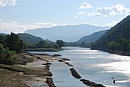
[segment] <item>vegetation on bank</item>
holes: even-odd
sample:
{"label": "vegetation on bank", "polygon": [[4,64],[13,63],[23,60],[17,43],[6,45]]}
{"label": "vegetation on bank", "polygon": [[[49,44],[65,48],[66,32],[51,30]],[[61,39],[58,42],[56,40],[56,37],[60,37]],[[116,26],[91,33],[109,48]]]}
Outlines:
{"label": "vegetation on bank", "polygon": [[44,51],[57,51],[61,49],[65,42],[61,40],[57,40],[56,43],[52,42],[54,43],[49,43],[44,40],[41,41],[36,44],[27,44],[23,42],[25,41],[21,40],[21,38],[17,35],[19,34],[12,33],[8,35],[0,35],[0,63],[5,64],[14,64],[16,63],[16,59],[13,55],[17,54],[18,53],[24,52],[24,50],[34,49],[32,51],[34,50],[39,51],[39,50]]}
{"label": "vegetation on bank", "polygon": [[61,50],[65,43],[63,40],[58,40],[55,42],[48,43],[48,42],[44,40],[42,41],[41,41],[36,44],[26,44],[25,46],[25,50],[27,50],[30,51],[28,50],[33,51],[57,51]]}
{"label": "vegetation on bank", "polygon": [[13,57],[14,54],[19,53],[24,51],[24,45],[23,41],[19,38],[19,36],[13,33],[9,34],[11,35],[1,36],[0,37],[0,63],[10,64],[14,64],[16,62],[16,58]]}
{"label": "vegetation on bank", "polygon": [[101,37],[95,42],[96,43],[91,44],[91,48],[93,49],[102,50],[110,52],[122,54],[126,55],[130,55],[129,52],[130,54],[130,16],[127,17],[120,22],[109,30]]}

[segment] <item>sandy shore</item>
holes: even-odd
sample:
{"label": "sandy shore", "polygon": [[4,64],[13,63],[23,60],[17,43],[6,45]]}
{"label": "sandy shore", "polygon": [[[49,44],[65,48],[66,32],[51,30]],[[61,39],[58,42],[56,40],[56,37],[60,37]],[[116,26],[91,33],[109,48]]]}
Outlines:
{"label": "sandy shore", "polygon": [[17,58],[17,64],[15,65],[8,65],[0,64],[0,87],[56,87],[53,82],[52,73],[50,71],[51,62],[57,61],[62,62],[64,62],[69,59],[64,59],[56,57],[56,55],[51,56],[46,54],[35,54],[25,53],[21,53],[14,56]]}

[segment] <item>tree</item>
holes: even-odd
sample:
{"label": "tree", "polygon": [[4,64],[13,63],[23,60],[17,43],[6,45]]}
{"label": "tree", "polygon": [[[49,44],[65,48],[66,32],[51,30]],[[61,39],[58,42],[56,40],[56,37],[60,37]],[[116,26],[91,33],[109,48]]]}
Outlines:
{"label": "tree", "polygon": [[22,52],[24,49],[24,42],[21,40],[17,34],[11,33],[11,35],[7,35],[6,38],[6,47],[8,47],[10,51],[14,50],[15,51],[18,53]]}
{"label": "tree", "polygon": [[45,41],[40,41],[37,45],[36,43],[36,47],[39,48],[50,48],[50,45]]}
{"label": "tree", "polygon": [[116,50],[117,48],[117,43],[113,41],[108,44],[108,48],[111,50]]}
{"label": "tree", "polygon": [[61,48],[56,44],[54,44],[52,48],[57,49]]}
{"label": "tree", "polygon": [[64,45],[66,43],[62,40],[57,40],[56,43],[61,49]]}
{"label": "tree", "polygon": [[0,59],[1,61],[4,57],[4,49],[2,44],[0,44]]}
{"label": "tree", "polygon": [[15,52],[7,50],[9,49],[4,49],[2,44],[0,44],[0,63],[7,64],[14,64],[16,62],[16,58],[15,58],[12,56],[16,53]]}
{"label": "tree", "polygon": [[124,38],[120,38],[119,41],[121,46],[121,50],[126,51],[128,51],[128,46],[130,42],[130,40]]}

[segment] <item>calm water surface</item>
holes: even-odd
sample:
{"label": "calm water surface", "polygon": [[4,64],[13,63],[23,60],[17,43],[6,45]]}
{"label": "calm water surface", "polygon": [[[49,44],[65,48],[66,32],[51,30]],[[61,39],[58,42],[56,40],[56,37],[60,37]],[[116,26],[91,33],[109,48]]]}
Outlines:
{"label": "calm water surface", "polygon": [[[65,50],[57,52],[38,52],[40,53],[57,54],[61,54],[62,56],[62,58],[69,58],[71,63],[71,64],[75,65],[73,67],[74,68],[77,70],[82,77],[82,78],[93,81],[94,82],[102,84],[108,87],[130,87],[130,57],[128,56],[123,56],[115,54],[111,54],[106,52],[95,50],[91,50],[87,48],[73,47],[64,47]],[[70,70],[68,69],[72,68],[72,67],[68,66],[63,63],[56,62],[54,63],[53,61],[53,65],[51,68],[51,72],[52,70],[54,82],[57,87],[87,87],[78,79],[74,78],[71,74]],[[114,84],[113,85],[113,80],[116,80],[116,83]]]}

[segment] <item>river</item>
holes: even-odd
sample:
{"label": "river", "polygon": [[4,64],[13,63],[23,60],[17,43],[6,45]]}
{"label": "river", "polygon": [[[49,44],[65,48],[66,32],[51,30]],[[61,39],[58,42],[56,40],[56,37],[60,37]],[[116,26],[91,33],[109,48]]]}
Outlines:
{"label": "river", "polygon": [[[63,63],[57,62],[53,62],[51,67],[51,71],[53,74],[53,78],[54,82],[57,87],[87,87],[78,79],[74,78],[71,74],[70,70],[69,69],[73,67],[74,68],[77,70],[82,77],[82,78],[98,83],[102,84],[108,87],[130,87],[130,58],[129,56],[125,56],[114,54],[109,53],[97,50],[90,50],[89,48],[71,47],[64,47],[62,51],[56,52],[38,52],[41,53],[56,54],[60,54],[62,58],[68,58],[70,59],[70,63],[75,66],[68,66]],[[117,80],[116,81],[114,85],[113,80]]]}

